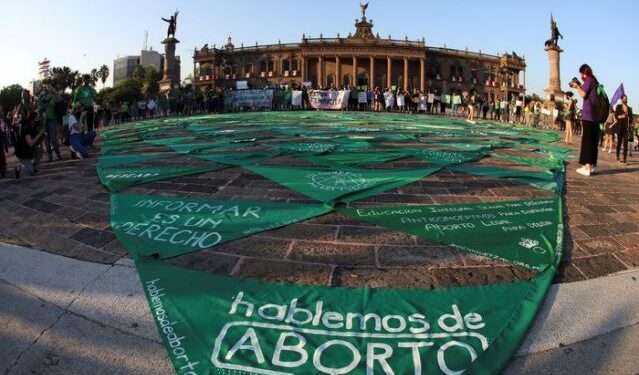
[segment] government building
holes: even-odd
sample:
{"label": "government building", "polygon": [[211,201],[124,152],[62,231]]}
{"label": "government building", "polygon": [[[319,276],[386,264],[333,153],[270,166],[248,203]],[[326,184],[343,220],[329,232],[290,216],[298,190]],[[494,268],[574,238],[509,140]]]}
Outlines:
{"label": "government building", "polygon": [[235,87],[237,80],[248,81],[249,85],[257,87],[268,85],[295,85],[299,87],[305,82],[309,82],[316,88],[336,88],[356,86],[360,89],[398,87],[408,90],[437,91],[444,93],[476,91],[494,98],[525,94],[525,59],[515,53],[498,56],[483,53],[427,46],[424,39],[415,41],[385,38],[373,32],[373,20],[366,17],[366,6],[362,4],[362,16],[355,24],[355,32],[343,37],[327,38],[320,34],[319,38],[302,37],[301,42],[236,47],[229,36],[227,44],[220,48],[205,46],[194,51],[194,84],[201,89],[208,87]]}

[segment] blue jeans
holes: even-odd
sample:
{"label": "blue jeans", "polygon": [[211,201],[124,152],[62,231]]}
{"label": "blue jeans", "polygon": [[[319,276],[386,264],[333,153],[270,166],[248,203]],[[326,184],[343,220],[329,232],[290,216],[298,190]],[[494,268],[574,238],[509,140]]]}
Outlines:
{"label": "blue jeans", "polygon": [[81,134],[76,133],[70,135],[70,144],[75,151],[79,153],[85,158],[89,156],[86,147],[87,146],[92,144],[97,134],[93,131],[89,131],[89,132]]}

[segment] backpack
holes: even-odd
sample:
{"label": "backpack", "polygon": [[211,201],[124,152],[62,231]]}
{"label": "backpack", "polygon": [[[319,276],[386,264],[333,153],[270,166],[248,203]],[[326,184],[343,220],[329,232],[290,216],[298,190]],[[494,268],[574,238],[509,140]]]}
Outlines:
{"label": "backpack", "polygon": [[596,123],[605,123],[607,119],[609,114],[610,108],[609,100],[606,93],[605,94],[604,86],[595,81],[596,85],[596,100],[591,104],[591,108],[593,117],[593,121]]}

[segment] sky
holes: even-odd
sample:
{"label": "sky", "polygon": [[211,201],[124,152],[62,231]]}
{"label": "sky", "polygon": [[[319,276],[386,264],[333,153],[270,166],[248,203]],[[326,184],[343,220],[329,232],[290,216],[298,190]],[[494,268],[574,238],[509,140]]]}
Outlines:
{"label": "sky", "polygon": [[[38,61],[48,58],[53,66],[68,66],[84,73],[105,64],[113,70],[113,60],[118,57],[139,54],[148,30],[148,45],[161,52],[167,26],[160,18],[170,16],[176,9],[180,10],[176,37],[181,41],[176,51],[181,57],[183,78],[193,72],[192,49],[207,44],[223,45],[230,34],[235,45],[248,45],[283,42],[299,42],[303,33],[317,38],[321,32],[325,37],[345,36],[354,30],[354,20],[360,16],[359,0],[294,1],[290,0],[189,0],[114,0],[103,2],[89,2],[85,0],[3,0],[2,5],[3,56],[0,60],[0,88],[15,83],[25,86],[37,76]],[[412,41],[424,37],[428,46],[456,48],[495,54],[513,51],[525,57],[528,66],[526,76],[527,92],[541,94],[548,85],[548,61],[543,42],[550,37],[549,19],[552,12],[564,37],[559,43],[564,52],[561,56],[562,89],[567,90],[571,77],[578,76],[578,68],[583,63],[590,64],[595,74],[611,96],[620,83],[624,84],[631,105],[639,109],[639,75],[631,71],[639,59],[638,37],[639,23],[634,19],[639,10],[639,0],[612,0],[604,2],[595,0],[538,0],[534,1],[488,0],[479,1],[465,0],[448,1],[414,0],[371,0],[366,16],[374,21],[374,31],[385,37],[391,34],[394,39],[403,39],[406,34]]]}

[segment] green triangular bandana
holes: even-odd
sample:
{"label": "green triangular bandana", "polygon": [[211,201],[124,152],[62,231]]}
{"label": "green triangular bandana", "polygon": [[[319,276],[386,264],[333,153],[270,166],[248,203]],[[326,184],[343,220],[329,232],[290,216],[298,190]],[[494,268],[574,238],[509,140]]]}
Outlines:
{"label": "green triangular bandana", "polygon": [[169,167],[165,166],[159,167],[118,168],[98,168],[98,175],[101,183],[111,191],[117,192],[131,186],[182,176],[192,175],[227,168],[226,164],[216,166],[194,167]]}
{"label": "green triangular bandana", "polygon": [[414,235],[433,242],[449,245],[463,251],[481,255],[537,270],[542,270],[556,263],[560,249],[556,248],[561,245],[563,227],[560,198],[556,198],[476,204],[359,208],[341,208],[339,211],[355,219]]}
{"label": "green triangular bandana", "polygon": [[468,287],[433,289],[357,289],[279,284],[228,277],[184,269],[149,259],[138,259],[136,263],[142,285],[158,330],[177,373],[182,374],[187,369],[199,374],[378,374],[497,374],[504,368],[526,333],[551,283],[555,271],[552,267],[531,281]]}
{"label": "green triangular bandana", "polygon": [[111,194],[111,225],[118,239],[127,251],[134,257],[158,254],[160,258],[167,258],[208,248],[229,241],[315,217],[331,211],[330,207],[318,204],[291,204],[267,202],[199,200],[182,197],[173,197]]}
{"label": "green triangular bandana", "polygon": [[411,183],[438,171],[440,167],[409,170],[373,170],[348,168],[332,169],[309,169],[275,166],[244,166],[245,169],[252,171],[295,191],[325,203],[333,203],[337,201],[350,202],[378,194],[391,189]]}

